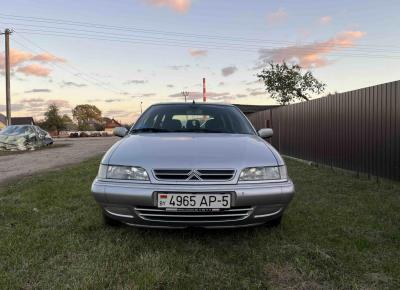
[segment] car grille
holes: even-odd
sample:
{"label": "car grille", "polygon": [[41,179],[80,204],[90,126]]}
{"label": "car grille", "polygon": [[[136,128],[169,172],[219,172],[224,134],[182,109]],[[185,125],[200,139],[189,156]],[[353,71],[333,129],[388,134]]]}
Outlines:
{"label": "car grille", "polygon": [[156,169],[152,171],[157,180],[172,181],[228,181],[234,178],[235,170],[214,170],[216,169],[208,170],[193,170],[187,169],[189,170],[183,169],[184,170],[178,169]]}
{"label": "car grille", "polygon": [[238,207],[225,210],[201,210],[203,211],[195,210],[172,210],[160,209],[152,207],[142,207],[138,208],[135,208],[136,214],[141,218],[145,220],[156,222],[190,223],[205,223],[226,222],[230,222],[243,220],[250,216],[253,211],[253,207]]}

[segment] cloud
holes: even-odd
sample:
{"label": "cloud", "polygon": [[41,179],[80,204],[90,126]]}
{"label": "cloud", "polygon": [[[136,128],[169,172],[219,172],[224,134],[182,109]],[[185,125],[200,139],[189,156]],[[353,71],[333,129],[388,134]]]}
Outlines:
{"label": "cloud", "polygon": [[151,5],[158,7],[167,7],[171,9],[180,13],[184,13],[188,11],[191,5],[191,0],[145,0],[145,2]]}
{"label": "cloud", "polygon": [[22,106],[23,104],[25,108],[30,111],[37,111],[37,112],[46,110],[48,106],[53,104],[60,108],[71,108],[71,106],[69,102],[65,100],[61,99],[55,99],[45,100],[41,98],[28,98],[30,99],[25,99],[21,100]]}
{"label": "cloud", "polygon": [[46,77],[50,75],[51,70],[38,64],[35,63],[24,66],[21,66],[17,68],[17,72],[24,73],[22,74],[35,76],[42,77]]}
{"label": "cloud", "polygon": [[264,91],[259,90],[261,91],[254,91],[249,94],[252,96],[266,95],[266,92]]}
{"label": "cloud", "polygon": [[[25,107],[24,104],[16,103],[12,104],[11,105],[11,110],[14,111],[20,111],[24,110]],[[6,105],[0,105],[0,112],[5,112],[6,110]]]}
{"label": "cloud", "polygon": [[[31,53],[27,52],[21,51],[11,48],[10,51],[10,66],[13,67],[23,63],[31,60],[33,56]],[[0,65],[3,66],[4,66],[5,62],[5,56],[2,54],[0,54]]]}
{"label": "cloud", "polygon": [[36,103],[43,103],[44,101],[44,99],[40,98],[31,98],[29,99],[24,99],[20,102],[25,103],[29,103],[27,104]]}
{"label": "cloud", "polygon": [[248,91],[250,96],[253,96],[266,95],[266,93],[264,89],[258,88],[247,88],[246,91]]}
{"label": "cloud", "polygon": [[322,67],[328,65],[329,61],[326,59],[326,55],[339,50],[353,47],[355,42],[366,34],[365,32],[357,31],[345,31],[338,34],[334,37],[322,42],[316,42],[304,45],[296,45],[285,47],[270,49],[259,49],[259,60],[260,62],[256,69],[260,68],[267,62],[273,61],[276,62],[289,61],[298,63],[301,66],[306,68],[317,67]]}
{"label": "cloud", "polygon": [[24,92],[26,93],[49,93],[52,91],[49,89],[34,89],[30,90]]}
{"label": "cloud", "polygon": [[146,80],[129,80],[123,83],[127,85],[130,84],[144,84],[149,82]]}
{"label": "cloud", "polygon": [[245,94],[237,94],[236,97],[238,98],[242,98],[249,97]]}
{"label": "cloud", "polygon": [[282,23],[283,22],[287,19],[288,15],[286,11],[283,9],[281,8],[276,11],[272,12],[267,15],[267,21],[269,25],[273,25]]}
{"label": "cloud", "polygon": [[319,23],[323,25],[327,25],[327,24],[331,23],[332,19],[332,17],[327,15],[328,16],[323,16],[319,18]]}
{"label": "cloud", "polygon": [[107,110],[104,115],[107,116],[109,116],[113,118],[117,117],[124,118],[128,117],[133,118],[137,116],[137,113],[131,111],[123,110]]}
{"label": "cloud", "polygon": [[173,70],[182,70],[182,69],[186,70],[190,68],[190,65],[172,65],[174,66],[169,66],[167,67]]}
{"label": "cloud", "polygon": [[60,86],[65,87],[78,87],[78,88],[82,87],[86,87],[88,85],[81,83],[77,83],[70,81],[63,81],[62,85]]}
{"label": "cloud", "polygon": [[58,57],[53,55],[49,53],[44,53],[36,55],[31,58],[32,61],[37,61],[45,63],[65,62],[67,61],[63,58]]}
{"label": "cloud", "polygon": [[140,93],[136,94],[130,97],[132,98],[136,98],[151,97],[156,96],[156,93]]}
{"label": "cloud", "polygon": [[226,67],[221,70],[222,75],[225,77],[229,76],[233,74],[238,70],[236,66],[228,66],[230,67]]}
{"label": "cloud", "polygon": [[[39,54],[35,55],[29,52],[22,51],[11,48],[10,51],[10,66],[17,72],[23,73],[26,75],[31,75],[36,76],[45,77],[49,76],[51,70],[41,65],[45,63],[66,62],[66,60],[62,58],[52,55],[48,53]],[[5,58],[3,54],[0,54],[0,73],[3,73],[5,61]]]}
{"label": "cloud", "polygon": [[60,108],[71,108],[71,106],[69,102],[65,100],[59,99],[52,99],[54,100],[50,100],[46,101],[46,105],[55,105]]}
{"label": "cloud", "polygon": [[199,57],[206,56],[208,55],[208,51],[207,50],[195,49],[189,49],[189,54],[194,57]]}
{"label": "cloud", "polygon": [[107,103],[120,102],[124,100],[120,99],[106,99],[105,102]]}

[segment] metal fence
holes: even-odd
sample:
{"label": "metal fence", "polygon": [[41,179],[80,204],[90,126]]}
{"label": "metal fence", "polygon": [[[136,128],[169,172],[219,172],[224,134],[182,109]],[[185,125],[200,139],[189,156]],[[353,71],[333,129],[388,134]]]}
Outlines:
{"label": "metal fence", "polygon": [[265,127],[270,127],[274,129],[274,135],[271,142],[282,154],[331,166],[350,170],[368,175],[400,180],[400,81],[396,81],[361,89],[328,96],[321,98],[252,114],[249,118],[257,129]]}

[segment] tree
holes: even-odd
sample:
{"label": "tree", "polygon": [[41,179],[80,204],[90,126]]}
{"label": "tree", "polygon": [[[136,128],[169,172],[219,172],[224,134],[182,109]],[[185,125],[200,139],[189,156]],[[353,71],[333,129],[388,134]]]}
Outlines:
{"label": "tree", "polygon": [[[59,132],[61,130],[65,129],[65,125],[66,123],[64,117],[61,116],[59,112],[59,108],[54,104],[50,104],[46,112],[44,114],[45,118],[43,122],[42,121],[41,126],[44,129],[51,131],[55,131]],[[68,116],[64,115],[65,116],[69,118]]]}
{"label": "tree", "polygon": [[326,85],[315,78],[310,71],[303,73],[302,68],[298,65],[289,65],[284,62],[281,64],[275,64],[271,62],[268,67],[263,69],[261,73],[256,76],[264,82],[267,92],[282,105],[286,105],[295,100],[302,100],[309,101],[309,93],[322,93],[324,90]]}
{"label": "tree", "polygon": [[102,120],[101,119],[101,112],[96,106],[87,104],[83,104],[85,105],[78,105],[72,110],[73,118],[78,121],[78,126],[79,130],[87,130],[91,129],[91,128],[90,124],[93,122]]}

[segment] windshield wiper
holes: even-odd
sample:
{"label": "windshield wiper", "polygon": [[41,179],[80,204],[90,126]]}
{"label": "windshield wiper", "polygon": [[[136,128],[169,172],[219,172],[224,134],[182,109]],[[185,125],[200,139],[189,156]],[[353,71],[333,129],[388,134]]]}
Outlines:
{"label": "windshield wiper", "polygon": [[170,131],[165,129],[157,128],[142,128],[138,129],[135,129],[131,130],[130,134],[139,133],[148,133],[146,132],[153,133],[170,132],[172,131]]}

